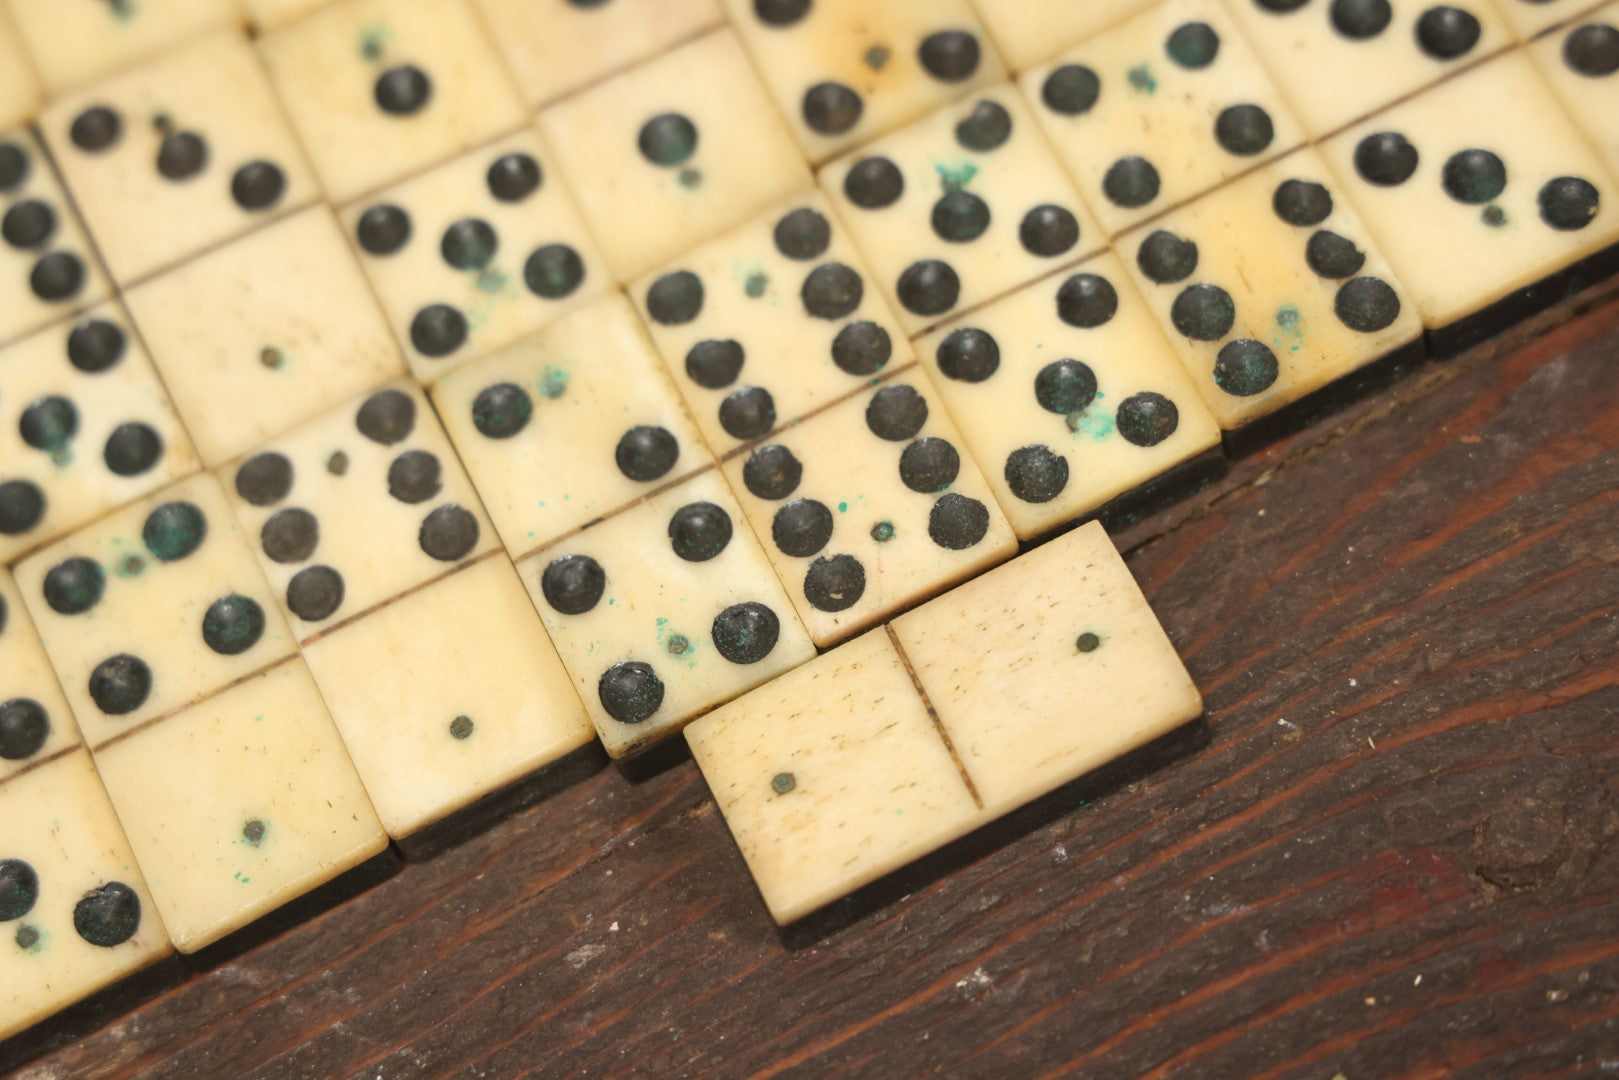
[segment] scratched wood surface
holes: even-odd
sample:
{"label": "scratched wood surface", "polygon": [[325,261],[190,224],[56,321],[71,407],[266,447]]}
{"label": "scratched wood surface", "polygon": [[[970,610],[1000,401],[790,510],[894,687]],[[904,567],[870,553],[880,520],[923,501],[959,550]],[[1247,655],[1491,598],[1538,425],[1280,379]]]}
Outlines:
{"label": "scratched wood surface", "polygon": [[29,1047],[25,1076],[631,1075],[1129,1075],[1359,1077],[1601,1073],[1619,1065],[1619,305],[1608,301],[1519,349],[1486,349],[1417,374],[1325,423],[1237,464],[1210,490],[1123,530],[1130,563],[1207,697],[1207,718],[785,939],[772,926],[690,760],[634,782],[611,767],[211,970],[79,1016]]}

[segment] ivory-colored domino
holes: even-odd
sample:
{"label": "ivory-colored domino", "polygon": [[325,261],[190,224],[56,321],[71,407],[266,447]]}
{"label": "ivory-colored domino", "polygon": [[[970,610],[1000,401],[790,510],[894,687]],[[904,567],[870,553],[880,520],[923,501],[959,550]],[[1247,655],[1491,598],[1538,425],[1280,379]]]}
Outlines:
{"label": "ivory-colored domino", "polygon": [[1221,427],[1235,430],[1417,340],[1422,329],[1417,305],[1371,240],[1370,233],[1314,151],[1305,148],[1122,237],[1117,245],[1149,304]]}
{"label": "ivory-colored domino", "polygon": [[433,396],[445,426],[508,552],[518,560],[553,540],[709,464],[712,459],[631,307],[616,293],[568,315],[542,331],[450,374],[435,385]]}
{"label": "ivory-colored domino", "polygon": [[147,726],[97,751],[96,763],[138,861],[149,880],[153,901],[177,948],[193,953],[382,852],[388,841],[303,660],[293,657],[169,718]]}
{"label": "ivory-colored domino", "polygon": [[82,742],[76,724],[11,574],[0,569],[0,785],[19,772],[58,755]]}
{"label": "ivory-colored domino", "polygon": [[1323,155],[1404,283],[1429,329],[1446,327],[1619,241],[1619,188],[1560,108],[1526,56],[1515,52],[1478,67],[1333,138],[1322,147]]}
{"label": "ivory-colored domino", "polygon": [[0,253],[0,264],[7,270],[0,278],[0,342],[18,338],[110,296],[112,288],[43,150],[30,130],[21,127],[0,137],[0,203],[9,232]]}
{"label": "ivory-colored domino", "polygon": [[113,737],[187,705],[267,665],[295,654],[295,645],[216,480],[200,474],[114,514],[20,562],[15,569],[17,584],[88,744],[94,750]]}
{"label": "ivory-colored domino", "polygon": [[394,837],[405,837],[592,740],[594,731],[516,573],[504,554],[496,552],[305,647],[304,655],[385,829]]}
{"label": "ivory-colored domino", "polygon": [[1046,133],[1108,234],[1114,236],[1145,218],[1205,192],[1225,180],[1302,144],[1305,133],[1218,0],[1169,0],[1027,73],[1020,82]]}
{"label": "ivory-colored domino", "polygon": [[1073,273],[1033,284],[917,341],[941,398],[958,426],[973,459],[983,464],[986,480],[1020,538],[1029,539],[1099,507],[1219,443],[1219,428],[1120,260],[1108,253],[1081,264]]}
{"label": "ivory-colored domino", "polygon": [[126,301],[205,465],[217,465],[359,393],[405,371],[396,342],[331,212],[319,205],[205,255],[127,292]]}
{"label": "ivory-colored domino", "polygon": [[634,285],[631,290],[644,322],[710,445],[720,454],[766,434],[857,388],[886,370],[903,367],[913,359],[911,349],[870,274],[819,194],[811,191],[722,238],[689,253]]}
{"label": "ivory-colored domino", "polygon": [[579,2],[534,4],[529,0],[476,0],[488,25],[499,30],[494,39],[530,105],[540,106],[661,53],[678,43],[720,25],[724,18],[715,0],[617,0],[613,3]]}
{"label": "ivory-colored domino", "polygon": [[812,658],[815,650],[774,572],[718,471],[710,470],[532,556],[518,568],[608,752],[618,758],[676,732],[693,717]]}
{"label": "ivory-colored domino", "polygon": [[532,133],[526,132],[459,157],[423,175],[353,204],[341,218],[418,380],[428,383],[464,362],[508,343],[612,288],[612,279],[550,160]]}
{"label": "ivory-colored domino", "polygon": [[43,100],[43,91],[37,74],[7,9],[0,7],[0,129],[8,129],[33,117]]}
{"label": "ivory-colored domino", "polygon": [[[1228,8],[1312,139],[1322,138],[1357,120],[1419,91],[1466,66],[1510,46],[1513,36],[1494,4],[1486,0],[1458,0],[1444,5],[1425,0],[1392,0],[1379,4],[1268,4],[1261,0],[1228,0]],[[1502,0],[1502,6],[1530,7],[1521,0]]]}
{"label": "ivory-colored domino", "polygon": [[123,832],[86,752],[76,749],[33,770],[0,783],[0,819],[7,823],[0,845],[0,1039],[4,1039],[168,955],[173,950]]}
{"label": "ivory-colored domino", "polygon": [[196,470],[197,457],[144,348],[116,303],[90,310],[74,322],[60,323],[0,352],[0,510],[0,563],[11,561],[24,552],[79,527],[105,511],[127,503]]}
{"label": "ivory-colored domino", "polygon": [[973,306],[1104,247],[1106,240],[1014,87],[1003,83],[948,106],[821,169],[819,182],[874,272],[883,292],[906,331],[913,336],[958,310]]}
{"label": "ivory-colored domino", "polygon": [[332,2],[332,0],[240,0],[255,27],[264,32],[271,31],[294,21],[322,6]]}
{"label": "ivory-colored domino", "polygon": [[375,392],[350,401],[220,471],[232,491],[232,504],[245,532],[253,539],[262,569],[283,604],[296,638],[304,642],[498,547],[477,496],[419,387],[400,379]]}
{"label": "ivory-colored domino", "polygon": [[770,104],[732,31],[720,29],[547,108],[539,117],[540,128],[619,282],[630,281],[716,234],[744,222],[807,183],[809,177],[790,135]]}
{"label": "ivory-colored domino", "polygon": [[1596,150],[1611,176],[1619,176],[1619,3],[1609,3],[1575,23],[1533,43],[1527,50],[1565,109]]}
{"label": "ivory-colored domino", "polygon": [[341,0],[260,39],[260,48],[271,75],[329,197],[340,204],[514,129],[523,124],[522,102],[467,0]]}
{"label": "ivory-colored domino", "polygon": [[794,921],[968,832],[980,819],[980,810],[885,629],[855,639],[692,723],[685,737],[775,921],[784,924]]}
{"label": "ivory-colored domino", "polygon": [[781,432],[761,446],[727,461],[724,470],[816,645],[826,647],[1015,553],[1014,533],[923,371],[913,366],[875,390],[858,395]]}
{"label": "ivory-colored domino", "polygon": [[1519,40],[1527,42],[1555,26],[1572,22],[1591,12],[1601,4],[1603,0],[1497,0],[1496,6]]}
{"label": "ivory-colored domino", "polygon": [[862,0],[820,0],[813,4],[792,0],[723,0],[770,92],[806,155],[815,163],[909,121],[966,93],[1005,78],[1005,69],[968,0],[887,0],[879,5]]}
{"label": "ivory-colored domino", "polygon": [[1092,522],[897,619],[891,627],[921,687],[983,803],[986,818],[1005,813],[1199,716],[1202,699],[1172,644],[1100,523]]}
{"label": "ivory-colored domino", "polygon": [[124,286],[260,225],[273,216],[316,200],[318,188],[251,46],[235,32],[221,32],[54,102],[41,117],[41,128],[114,278]]}
{"label": "ivory-colored domino", "polygon": [[1156,0],[1088,0],[1084,3],[1074,3],[1070,0],[973,0],[973,4],[987,28],[998,50],[1013,71],[1022,72],[1151,6]]}
{"label": "ivory-colored domino", "polygon": [[235,0],[167,0],[156,4],[116,0],[64,3],[60,0],[6,0],[7,6],[52,98],[123,69],[213,30],[240,26],[241,18]]}

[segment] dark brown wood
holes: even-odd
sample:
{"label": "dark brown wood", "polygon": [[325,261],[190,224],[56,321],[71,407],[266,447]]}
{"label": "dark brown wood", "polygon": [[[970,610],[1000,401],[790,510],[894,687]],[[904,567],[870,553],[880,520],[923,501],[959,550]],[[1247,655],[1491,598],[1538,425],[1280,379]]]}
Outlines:
{"label": "dark brown wood", "polygon": [[1610,303],[1517,350],[1435,364],[1334,419],[1243,460],[1193,500],[1125,528],[1130,563],[1208,698],[1205,722],[1073,787],[998,835],[956,852],[954,870],[903,881],[912,891],[803,945],[773,929],[697,772],[687,760],[634,783],[611,767],[263,945],[170,989],[34,1063],[35,1076],[276,1077],[561,1074],[1034,1076],[1039,1074],[1358,1077],[1601,1073],[1619,1065],[1619,306]]}

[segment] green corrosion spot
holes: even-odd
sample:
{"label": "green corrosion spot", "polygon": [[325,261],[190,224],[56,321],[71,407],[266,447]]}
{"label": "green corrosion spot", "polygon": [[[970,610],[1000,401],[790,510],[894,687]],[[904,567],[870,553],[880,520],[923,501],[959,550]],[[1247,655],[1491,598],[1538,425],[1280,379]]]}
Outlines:
{"label": "green corrosion spot", "polygon": [[242,831],[243,842],[250,846],[255,848],[259,847],[266,835],[267,829],[265,822],[256,818],[247,821],[244,825]]}
{"label": "green corrosion spot", "polygon": [[1499,205],[1491,203],[1483,210],[1481,216],[1484,223],[1488,226],[1497,228],[1505,225],[1508,219],[1504,210]]}
{"label": "green corrosion spot", "polygon": [[749,298],[756,299],[762,297],[768,288],[769,280],[767,275],[761,270],[756,269],[749,273],[744,282],[744,291]]}
{"label": "green corrosion spot", "polygon": [[1076,645],[1079,652],[1084,653],[1094,652],[1101,646],[1101,639],[1096,633],[1088,631],[1080,634],[1077,639]]}
{"label": "green corrosion spot", "polygon": [[120,577],[127,578],[136,577],[145,570],[145,560],[138,555],[131,553],[119,561],[114,570]]}
{"label": "green corrosion spot", "polygon": [[245,885],[251,883],[251,878],[245,875],[240,871],[236,871],[233,878],[241,884]]}
{"label": "green corrosion spot", "polygon": [[363,58],[375,62],[381,58],[387,42],[392,35],[392,31],[386,24],[378,23],[364,28],[360,31],[358,48]]}
{"label": "green corrosion spot", "polygon": [[1068,430],[1077,435],[1085,435],[1097,440],[1105,439],[1114,431],[1114,421],[1111,415],[1104,411],[1093,412],[1085,410],[1066,414],[1065,419]]}
{"label": "green corrosion spot", "polygon": [[43,950],[43,936],[37,928],[28,924],[21,924],[15,934],[14,941],[18,948],[30,952],[37,953]]}
{"label": "green corrosion spot", "polygon": [[672,655],[678,656],[683,655],[689,651],[691,647],[689,640],[684,635],[674,634],[669,637],[665,645],[666,650]]}
{"label": "green corrosion spot", "polygon": [[796,780],[794,774],[790,772],[780,772],[771,779],[771,786],[774,792],[779,795],[784,795],[794,790],[796,786]]}
{"label": "green corrosion spot", "polygon": [[487,268],[479,272],[475,280],[475,286],[479,291],[489,295],[496,295],[505,291],[508,283],[508,276],[499,270]]}
{"label": "green corrosion spot", "polygon": [[1127,73],[1127,79],[1132,88],[1136,91],[1150,95],[1155,93],[1158,85],[1151,73],[1149,64],[1144,62],[1129,69]]}
{"label": "green corrosion spot", "polygon": [[838,508],[839,512],[847,512],[848,508],[848,504],[847,501],[839,501]]}
{"label": "green corrosion spot", "polygon": [[1298,309],[1292,305],[1284,305],[1276,311],[1275,322],[1284,334],[1271,340],[1274,347],[1296,353],[1300,351],[1303,342],[1302,317]]}
{"label": "green corrosion spot", "polygon": [[566,391],[570,377],[567,371],[547,365],[543,370],[537,385],[538,392],[546,398],[554,400],[561,397]]}
{"label": "green corrosion spot", "polygon": [[895,535],[895,527],[890,521],[882,521],[873,526],[870,534],[873,540],[879,543],[889,542]]}
{"label": "green corrosion spot", "polygon": [[979,171],[978,167],[969,161],[956,165],[935,164],[935,168],[940,177],[942,185],[946,193],[962,189],[976,176]]}

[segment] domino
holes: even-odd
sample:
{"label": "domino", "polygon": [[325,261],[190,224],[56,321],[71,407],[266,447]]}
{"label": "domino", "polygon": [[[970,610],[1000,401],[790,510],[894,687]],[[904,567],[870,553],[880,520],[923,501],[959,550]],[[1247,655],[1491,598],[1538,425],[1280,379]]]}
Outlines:
{"label": "domino", "polygon": [[[1461,0],[1444,4],[1424,0],[1343,0],[1333,3],[1302,3],[1285,0],[1230,0],[1227,6],[1312,139],[1322,139],[1353,122],[1420,91],[1511,45],[1512,34],[1495,5],[1484,0]],[[1537,0],[1502,0],[1501,7],[1549,7]]]}
{"label": "domino", "polygon": [[1005,70],[968,0],[887,0],[880,4],[847,0],[723,0],[781,114],[786,117],[800,146],[813,165],[955,99],[1004,78]]}
{"label": "domino", "polygon": [[985,24],[998,51],[1013,72],[1022,72],[1152,6],[1158,0],[1093,0],[1079,5],[1066,0],[973,0],[974,7]]}
{"label": "domino", "polygon": [[126,301],[204,464],[212,468],[332,407],[405,371],[396,341],[331,211],[317,205],[128,290]]}
{"label": "domino", "polygon": [[17,583],[88,746],[93,750],[141,725],[182,710],[259,670],[295,656],[295,645],[217,482],[201,474],[158,492],[22,560],[15,568]]}
{"label": "domino", "polygon": [[1202,714],[1202,700],[1181,660],[1101,526],[1093,521],[701,718],[687,729],[686,738],[772,916],[788,924]]}
{"label": "domino", "polygon": [[526,0],[476,0],[488,26],[500,29],[493,39],[516,79],[526,102],[537,108],[650,58],[722,24],[724,16],[715,0],[567,0],[563,3],[534,4]]}
{"label": "domino", "polygon": [[906,338],[825,200],[811,193],[777,207],[755,221],[642,279],[632,289],[641,317],[709,445],[723,455],[856,390],[885,371],[905,366],[914,359]]}
{"label": "domino", "polygon": [[1575,24],[1535,42],[1526,50],[1566,111],[1596,150],[1609,176],[1619,176],[1619,5],[1609,3]]}
{"label": "domino", "polygon": [[290,633],[216,479],[200,474],[113,515],[17,564],[17,584],[151,891],[153,904],[177,949],[189,953],[210,945],[280,905],[380,853],[387,840]]}
{"label": "domino", "polygon": [[9,129],[30,119],[37,111],[44,97],[40,81],[8,11],[0,6],[0,130]]}
{"label": "domino", "polygon": [[519,571],[609,755],[626,756],[676,732],[693,717],[812,658],[815,648],[723,479],[711,469],[557,543],[519,564]]}
{"label": "domino", "polygon": [[1428,332],[1430,352],[1449,356],[1610,272],[1618,259],[1619,213],[1614,212],[1615,182],[1559,107],[1527,56],[1516,52],[1480,66],[1331,139],[1322,146],[1323,155],[1401,280],[1408,286]]}
{"label": "domino", "polygon": [[534,135],[524,133],[481,148],[349,207],[342,220],[417,379],[428,383],[463,362],[503,346],[611,288],[611,278],[567,193]]}
{"label": "domino", "polygon": [[573,531],[706,467],[713,459],[629,304],[617,293],[567,315],[544,330],[490,356],[463,366],[438,382],[431,392],[445,427],[508,553],[518,561]]}
{"label": "domino", "polygon": [[619,282],[629,282],[705,240],[750,219],[805,185],[810,178],[788,131],[767,100],[733,32],[720,29],[546,108],[539,116],[539,126]]}
{"label": "domino", "polygon": [[1305,411],[1323,402],[1311,394],[1343,380],[1414,362],[1421,354],[1420,305],[1370,240],[1371,234],[1315,152],[1306,148],[1280,160],[1126,235],[1118,242],[1127,265],[1214,417],[1227,432],[1249,429],[1263,417],[1279,427],[1289,419],[1281,410],[1296,403]]}
{"label": "domino", "polygon": [[1014,554],[1015,535],[924,373],[915,366],[893,375],[879,387],[847,399],[727,461],[723,469],[813,640],[825,648]]}
{"label": "domino", "polygon": [[1302,144],[1305,133],[1223,7],[1214,0],[1169,0],[1025,74],[1019,82],[1043,129],[1110,237]]}
{"label": "domino", "polygon": [[916,688],[890,635],[880,628],[859,637],[696,721],[686,729],[687,743],[773,917],[778,924],[791,923],[973,829],[982,809]]}
{"label": "domino", "polygon": [[1014,87],[1005,83],[948,106],[823,168],[818,177],[828,198],[876,274],[883,292],[907,333],[914,336],[956,312],[978,304],[1103,248],[1106,239],[1055,157]]}
{"label": "domino", "polygon": [[[250,45],[236,33],[222,32],[55,101],[41,117],[41,127],[116,281],[125,286],[258,226],[278,214],[304,206],[318,198],[317,186]],[[85,3],[75,8],[106,10],[106,5]]]}
{"label": "domino", "polygon": [[1020,539],[1028,540],[1098,508],[1219,445],[1220,429],[1119,258],[1104,253],[1067,272],[1026,287],[928,335],[916,342],[940,397],[959,428],[971,457],[985,468],[985,479]]}
{"label": "domino", "polygon": [[24,773],[0,781],[0,820],[6,821],[6,834],[0,841],[0,1040],[19,1033],[60,1010],[172,954],[172,948],[147,885],[87,753],[73,748]]}
{"label": "domino", "polygon": [[461,0],[340,0],[263,37],[258,45],[271,77],[329,198],[339,205],[518,128],[524,120],[521,102],[474,12]]}
{"label": "domino", "polygon": [[1498,0],[1497,6],[1519,41],[1529,42],[1554,27],[1582,18],[1600,6],[1603,0]]}
{"label": "domino", "polygon": [[62,755],[83,743],[71,710],[36,633],[26,607],[10,574],[0,571],[0,671],[5,672],[0,678],[0,792],[7,781],[28,769]]}
{"label": "domino", "polygon": [[59,0],[6,0],[6,6],[52,98],[144,61],[210,31],[239,27],[242,19],[233,0],[167,0],[160,4],[135,3],[125,0],[64,3]]}
{"label": "domino", "polygon": [[0,472],[0,563],[10,562],[27,551],[86,524],[95,517],[192,473],[198,466],[196,455],[142,344],[117,304],[105,304],[68,323],[60,323],[0,351],[0,446],[4,447]]}
{"label": "domino", "polygon": [[47,158],[32,132],[19,128],[0,137],[0,240],[0,262],[7,270],[0,278],[0,341],[11,341],[109,297],[112,289]]}

